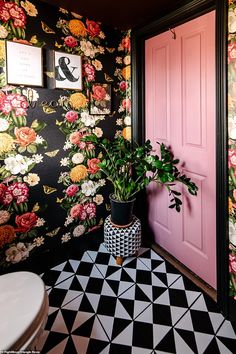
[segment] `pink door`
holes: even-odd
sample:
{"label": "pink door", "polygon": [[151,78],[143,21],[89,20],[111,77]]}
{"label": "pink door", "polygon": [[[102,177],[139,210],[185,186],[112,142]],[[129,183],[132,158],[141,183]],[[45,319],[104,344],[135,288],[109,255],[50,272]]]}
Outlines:
{"label": "pink door", "polygon": [[[216,178],[215,155],[215,12],[211,12],[175,28],[176,40],[170,30],[147,40],[145,44],[145,65],[146,125],[146,138],[151,140],[152,144],[157,148],[156,140],[170,145],[176,157],[180,159],[183,172],[187,174],[199,187],[198,197],[183,195],[183,204],[181,214],[169,208],[169,197],[165,189],[158,189],[155,184],[148,187],[149,203],[149,223],[154,233],[156,242],[214,288],[216,288],[216,214],[215,182]],[[177,186],[184,193],[184,188]]]}

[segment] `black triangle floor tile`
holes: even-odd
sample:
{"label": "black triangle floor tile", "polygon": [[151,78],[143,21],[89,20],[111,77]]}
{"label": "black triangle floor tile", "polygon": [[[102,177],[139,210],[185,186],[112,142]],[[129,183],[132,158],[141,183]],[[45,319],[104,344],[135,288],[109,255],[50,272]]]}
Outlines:
{"label": "black triangle floor tile", "polygon": [[94,266],[94,264],[93,263],[89,263],[87,262],[81,261],[76,273],[76,274],[86,276],[90,276],[91,273]]}
{"label": "black triangle floor tile", "polygon": [[142,301],[150,303],[150,300],[144,292],[138,285],[139,284],[136,284],[135,293],[135,300]]}
{"label": "black triangle floor tile", "polygon": [[97,311],[98,314],[110,316],[114,316],[116,307],[117,298],[115,297],[107,296],[103,296],[103,294],[100,298],[98,306]]}
{"label": "black triangle floor tile", "polygon": [[111,339],[112,340],[120,334],[132,321],[131,320],[116,318],[114,320],[112,332]]}
{"label": "black triangle floor tile", "polygon": [[179,329],[175,328],[175,329],[181,337],[187,344],[190,347],[194,353],[196,353],[198,352],[195,338],[194,333],[194,332],[182,329]]}
{"label": "black triangle floor tile", "polygon": [[73,339],[69,336],[66,346],[64,350],[64,353],[62,354],[78,354],[78,351],[76,347],[75,346]]}
{"label": "black triangle floor tile", "polygon": [[163,293],[167,291],[167,288],[155,286],[152,287],[152,291],[153,301],[159,300],[158,299]]}
{"label": "black triangle floor tile", "polygon": [[53,324],[58,314],[59,310],[59,307],[57,310],[52,313],[53,314],[48,315],[48,318],[45,326],[45,330],[46,330],[50,331]]}
{"label": "black triangle floor tile", "polygon": [[198,311],[192,310],[190,308],[190,312],[194,331],[209,334],[213,334],[214,336],[214,331],[213,327],[211,323],[211,320],[207,312],[202,311]]}
{"label": "black triangle floor tile", "polygon": [[122,269],[121,274],[121,279],[119,280],[124,281],[134,283],[134,281],[130,276],[125,270],[126,269]]}
{"label": "black triangle floor tile", "polygon": [[153,328],[152,324],[141,322],[135,321],[133,325],[133,338],[132,345],[136,347],[144,348],[149,349],[153,349]]}
{"label": "black triangle floor tile", "polygon": [[175,289],[169,288],[169,292],[170,304],[172,306],[183,307],[188,308],[188,304],[186,294],[184,290]]}
{"label": "black triangle floor tile", "polygon": [[206,349],[205,348],[204,354],[222,354],[219,349],[217,342],[215,338],[212,339],[212,340]]}
{"label": "black triangle floor tile", "polygon": [[68,334],[66,334],[55,332],[50,332],[48,336],[46,341],[42,350],[42,353],[47,353],[53,348],[63,341],[64,339],[68,337]]}
{"label": "black triangle floor tile", "polygon": [[129,346],[118,344],[111,343],[109,351],[109,354],[132,354],[132,348],[133,347]]}
{"label": "black triangle floor tile", "polygon": [[161,280],[161,282],[165,284],[167,286],[168,286],[167,277],[168,276],[164,273],[162,273],[154,271],[153,273],[157,278]]}
{"label": "black triangle floor tile", "polygon": [[94,315],[91,317],[75,330],[73,331],[73,335],[84,336],[82,337],[87,337],[89,338],[91,334],[93,327],[96,316]]}
{"label": "black triangle floor tile", "polygon": [[137,258],[135,258],[126,264],[125,265],[126,269],[127,268],[137,269]]}
{"label": "black triangle floor tile", "polygon": [[104,279],[90,277],[86,287],[85,292],[90,293],[100,294],[103,286]]}
{"label": "black triangle floor tile", "polygon": [[103,350],[108,344],[108,342],[103,341],[95,339],[90,339],[87,350],[86,354],[90,354],[101,353]]}
{"label": "black triangle floor tile", "polygon": [[151,286],[152,282],[152,276],[151,272],[147,269],[148,270],[137,270],[136,273],[136,281],[137,283],[146,284],[150,284]]}
{"label": "black triangle floor tile", "polygon": [[129,299],[127,299],[119,298],[119,300],[127,312],[130,316],[132,319],[134,315],[134,301]]}
{"label": "black triangle floor tile", "polygon": [[61,307],[62,304],[67,293],[67,289],[53,288],[50,293],[49,296],[49,302],[50,306],[55,307]]}
{"label": "black triangle floor tile", "polygon": [[172,318],[170,308],[170,306],[163,305],[159,304],[154,304],[152,305],[153,309],[153,323],[156,324],[164,325],[168,326],[172,326]]}
{"label": "black triangle floor tile", "polygon": [[44,282],[46,286],[54,286],[56,284],[57,280],[61,273],[61,271],[51,270],[46,271],[43,275],[42,278],[42,279]]}
{"label": "black triangle floor tile", "polygon": [[94,310],[91,304],[88,299],[86,293],[85,295],[84,293],[83,298],[80,305],[79,310],[85,312],[94,313]]}
{"label": "black triangle floor tile", "polygon": [[223,343],[225,347],[226,347],[233,353],[235,353],[236,345],[236,337],[235,339],[223,337],[217,336],[217,339]]}
{"label": "black triangle floor tile", "polygon": [[70,286],[70,290],[81,291],[83,292],[83,289],[77,277],[75,276],[72,281],[72,282]]}
{"label": "black triangle floor tile", "polygon": [[61,311],[61,313],[63,317],[65,323],[69,333],[71,332],[73,326],[77,313],[76,311],[65,309],[62,308]]}
{"label": "black triangle floor tile", "polygon": [[176,353],[175,341],[174,336],[173,329],[171,329],[166,335],[159,343],[154,350],[159,351],[170,353]]}
{"label": "black triangle floor tile", "polygon": [[69,262],[67,262],[63,270],[64,271],[72,273],[74,273],[74,270]]}
{"label": "black triangle floor tile", "polygon": [[109,266],[107,269],[105,276],[105,278],[107,278],[111,275],[120,270],[120,268],[118,267],[113,266]]}
{"label": "black triangle floor tile", "polygon": [[118,295],[119,287],[119,283],[120,285],[119,281],[113,280],[111,280],[107,279],[106,281],[115,294]]}

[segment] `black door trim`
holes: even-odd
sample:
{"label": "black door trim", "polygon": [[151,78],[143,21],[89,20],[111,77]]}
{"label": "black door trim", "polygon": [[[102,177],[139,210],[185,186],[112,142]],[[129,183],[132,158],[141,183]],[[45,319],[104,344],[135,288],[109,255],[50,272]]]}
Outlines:
{"label": "black door trim", "polygon": [[227,6],[226,1],[218,0],[214,1],[210,0],[193,0],[160,19],[132,31],[132,102],[132,123],[133,139],[141,144],[145,139],[145,99],[144,84],[145,52],[144,50],[145,40],[194,18],[198,17],[214,9],[216,10],[216,180],[216,203],[217,255],[217,301],[222,312],[227,316],[232,312],[229,311],[228,282],[228,182],[227,151],[228,147],[227,142],[227,104],[226,100],[227,86],[227,32],[226,28],[227,18]]}

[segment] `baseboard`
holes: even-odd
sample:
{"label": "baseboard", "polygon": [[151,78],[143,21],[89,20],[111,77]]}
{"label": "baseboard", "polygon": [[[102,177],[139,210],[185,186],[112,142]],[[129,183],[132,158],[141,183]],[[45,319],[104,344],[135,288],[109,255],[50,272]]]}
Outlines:
{"label": "baseboard", "polygon": [[154,243],[152,245],[151,243],[151,248],[162,257],[170,263],[178,270],[184,275],[187,277],[202,290],[216,302],[217,302],[217,291],[204,281],[174,257],[160,246]]}

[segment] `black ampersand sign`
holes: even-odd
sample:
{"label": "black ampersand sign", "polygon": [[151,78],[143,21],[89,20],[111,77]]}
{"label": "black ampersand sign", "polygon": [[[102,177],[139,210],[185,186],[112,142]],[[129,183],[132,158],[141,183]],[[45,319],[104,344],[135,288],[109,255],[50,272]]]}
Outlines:
{"label": "black ampersand sign", "polygon": [[[59,65],[55,67],[55,79],[58,81],[63,81],[67,79],[67,80],[71,82],[75,82],[78,81],[79,77],[79,75],[77,78],[73,76],[73,74],[74,70],[78,67],[71,67],[72,70],[69,69],[70,59],[67,57],[60,57],[58,61],[58,63]],[[65,77],[61,76],[61,75],[59,72],[59,68],[60,68]]]}

